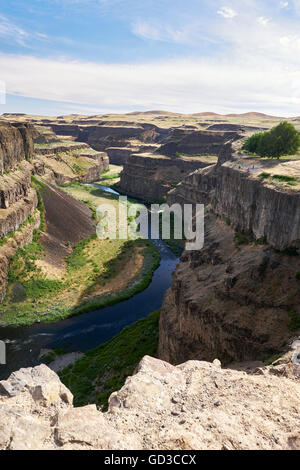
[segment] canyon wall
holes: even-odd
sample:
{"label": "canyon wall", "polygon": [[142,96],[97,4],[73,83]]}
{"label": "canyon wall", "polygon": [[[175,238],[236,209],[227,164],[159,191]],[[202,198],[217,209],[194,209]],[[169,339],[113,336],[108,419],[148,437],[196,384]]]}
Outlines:
{"label": "canyon wall", "polygon": [[220,154],[217,165],[202,170],[198,170],[184,178],[182,182],[168,194],[168,202],[209,204],[216,215],[228,220],[234,230],[247,233],[257,239],[263,239],[275,249],[283,250],[289,247],[300,247],[300,193],[291,188],[270,184],[259,177],[263,169],[261,167],[255,168],[258,164],[251,159],[243,158],[235,150],[235,146],[230,152],[231,144],[225,146]]}
{"label": "canyon wall", "polygon": [[170,189],[175,186],[188,174],[198,168],[204,167],[209,164],[206,159],[199,158],[195,159],[182,157],[173,158],[162,155],[161,154],[139,154],[131,155],[125,164],[121,176],[119,186],[121,190],[132,196],[150,200],[162,200],[167,194]]}
{"label": "canyon wall", "polygon": [[32,241],[33,233],[40,223],[40,215],[37,210],[38,200],[37,195],[35,190],[31,188],[31,177],[35,170],[36,166],[33,160],[34,154],[34,149],[33,138],[35,133],[34,129],[31,125],[21,124],[0,123],[0,165],[1,169],[0,180],[0,292],[0,302],[2,302],[6,292],[10,261],[18,249],[27,245]]}
{"label": "canyon wall", "polygon": [[69,124],[47,123],[58,136],[72,136],[78,141],[88,143],[94,150],[103,151],[110,147],[130,147],[132,141],[149,142],[160,142],[168,133],[168,129],[161,129],[155,125],[144,123],[138,124],[131,122],[113,121],[115,122],[102,122],[96,121],[98,125],[89,125],[80,121],[80,123],[76,124],[75,123]]}
{"label": "canyon wall", "polygon": [[100,180],[102,172],[109,169],[109,159],[106,152],[99,152],[92,149],[89,144],[69,141],[61,141],[57,138],[49,142],[41,142],[43,135],[39,136],[35,145],[35,157],[37,161],[41,162],[45,169],[46,176],[44,177],[47,182],[54,183],[61,185],[74,181],[78,181],[84,183],[90,183]]}
{"label": "canyon wall", "polygon": [[300,248],[300,193],[292,187],[267,182],[260,178],[262,168],[255,169],[258,164],[237,152],[234,143],[230,160],[228,150],[221,153],[218,164],[202,170],[198,170],[184,179],[167,197],[168,203],[202,203],[206,205],[205,228],[205,244],[201,251],[185,251],[174,274],[172,286],[166,294],[161,312],[159,354],[161,358],[176,364],[189,359],[212,360],[215,356],[226,362],[260,359],[265,360],[280,351],[282,346],[299,326],[300,309],[300,293],[298,275],[300,268],[299,255],[296,250]]}
{"label": "canyon wall", "polygon": [[183,130],[179,129],[180,132],[173,132],[168,139],[169,141],[160,148],[160,152],[165,155],[172,156],[178,154],[176,153],[190,155],[204,155],[206,154],[211,155],[215,154],[218,155],[223,149],[224,144],[227,142],[231,142],[238,139],[240,136],[237,132],[197,131],[191,131],[191,130],[183,132]]}
{"label": "canyon wall", "polygon": [[29,124],[13,124],[0,122],[0,174],[9,171],[13,168],[20,162],[25,159],[30,160],[33,155],[33,127]]}
{"label": "canyon wall", "polygon": [[229,143],[237,139],[240,135],[235,132],[216,132],[196,131],[189,129],[171,129],[166,139],[167,143],[161,145],[153,154],[131,155],[124,164],[124,169],[121,174],[120,189],[130,194],[135,196],[153,200],[163,199],[170,190],[196,169],[202,169],[218,162],[218,155],[222,154],[223,158],[227,157]]}

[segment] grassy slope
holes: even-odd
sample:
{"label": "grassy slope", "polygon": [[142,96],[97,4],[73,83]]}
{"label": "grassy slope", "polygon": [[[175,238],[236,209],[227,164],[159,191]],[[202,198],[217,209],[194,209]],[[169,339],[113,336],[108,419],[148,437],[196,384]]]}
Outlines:
{"label": "grassy slope", "polygon": [[[154,272],[160,264],[160,254],[148,240],[100,240],[95,236],[78,244],[67,261],[68,270],[61,280],[47,278],[34,264],[36,258],[41,257],[40,247],[32,244],[17,253],[11,264],[11,276],[8,294],[4,303],[1,307],[1,320],[9,324],[20,325],[29,325],[39,320],[44,322],[57,321],[70,316],[114,304],[126,299],[145,289],[150,284]],[[113,197],[93,188],[88,189],[77,184],[68,188],[70,194],[90,204],[95,207],[102,202],[118,203]],[[134,250],[138,250],[143,257],[143,265],[139,271],[126,285],[119,289],[114,286],[110,289],[116,275],[124,270],[124,279],[126,279],[126,269]],[[16,282],[22,284],[25,288],[26,299],[19,302],[12,303],[13,287]],[[103,291],[102,295],[94,295],[94,291],[100,287]]]}
{"label": "grassy slope", "polygon": [[112,392],[119,390],[124,384],[127,376],[131,375],[139,362],[145,355],[155,356],[157,351],[158,343],[158,333],[159,311],[157,311],[145,318],[126,328],[118,335],[108,342],[89,352],[74,364],[69,366],[60,373],[60,377],[64,384],[71,390],[74,395],[74,401],[76,406],[83,406],[91,403],[106,408],[108,399]]}

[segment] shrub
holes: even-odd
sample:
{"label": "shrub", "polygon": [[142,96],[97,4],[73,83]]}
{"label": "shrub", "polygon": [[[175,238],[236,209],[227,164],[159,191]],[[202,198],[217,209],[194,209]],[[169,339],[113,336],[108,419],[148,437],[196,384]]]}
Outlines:
{"label": "shrub", "polygon": [[288,122],[282,121],[279,125],[264,133],[257,133],[253,135],[247,140],[243,146],[243,149],[261,156],[263,157],[278,158],[284,155],[293,155],[299,150],[300,144],[300,135],[294,126]]}

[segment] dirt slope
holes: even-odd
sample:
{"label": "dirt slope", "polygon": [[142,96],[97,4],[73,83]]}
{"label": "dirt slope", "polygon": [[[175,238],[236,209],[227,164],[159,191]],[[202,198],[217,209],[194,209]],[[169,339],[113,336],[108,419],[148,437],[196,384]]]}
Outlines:
{"label": "dirt slope", "polygon": [[46,253],[46,257],[44,261],[54,268],[64,268],[64,259],[71,251],[71,247],[79,242],[95,233],[95,224],[92,218],[92,213],[87,205],[71,197],[63,191],[58,189],[51,185],[47,185],[45,191],[43,191],[43,197],[45,208],[45,216],[47,229],[41,240],[42,245]]}

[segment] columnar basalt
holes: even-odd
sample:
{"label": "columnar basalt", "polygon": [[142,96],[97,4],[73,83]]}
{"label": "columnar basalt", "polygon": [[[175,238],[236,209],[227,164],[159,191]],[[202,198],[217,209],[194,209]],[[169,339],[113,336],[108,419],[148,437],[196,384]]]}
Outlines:
{"label": "columnar basalt", "polygon": [[10,171],[20,162],[25,159],[30,160],[33,155],[33,144],[32,135],[33,129],[30,124],[15,124],[15,125],[8,123],[0,122],[0,174],[2,174],[6,171]]}
{"label": "columnar basalt", "polygon": [[31,176],[35,171],[35,165],[28,161],[32,159],[33,155],[33,139],[34,131],[31,125],[0,123],[0,166],[2,170],[0,177],[0,239],[1,243],[0,252],[0,301],[1,303],[5,295],[7,284],[9,268],[9,263],[19,247],[23,247],[32,241],[33,233],[34,229],[38,227],[40,222],[40,215],[37,210],[38,200],[36,191],[31,188]]}

